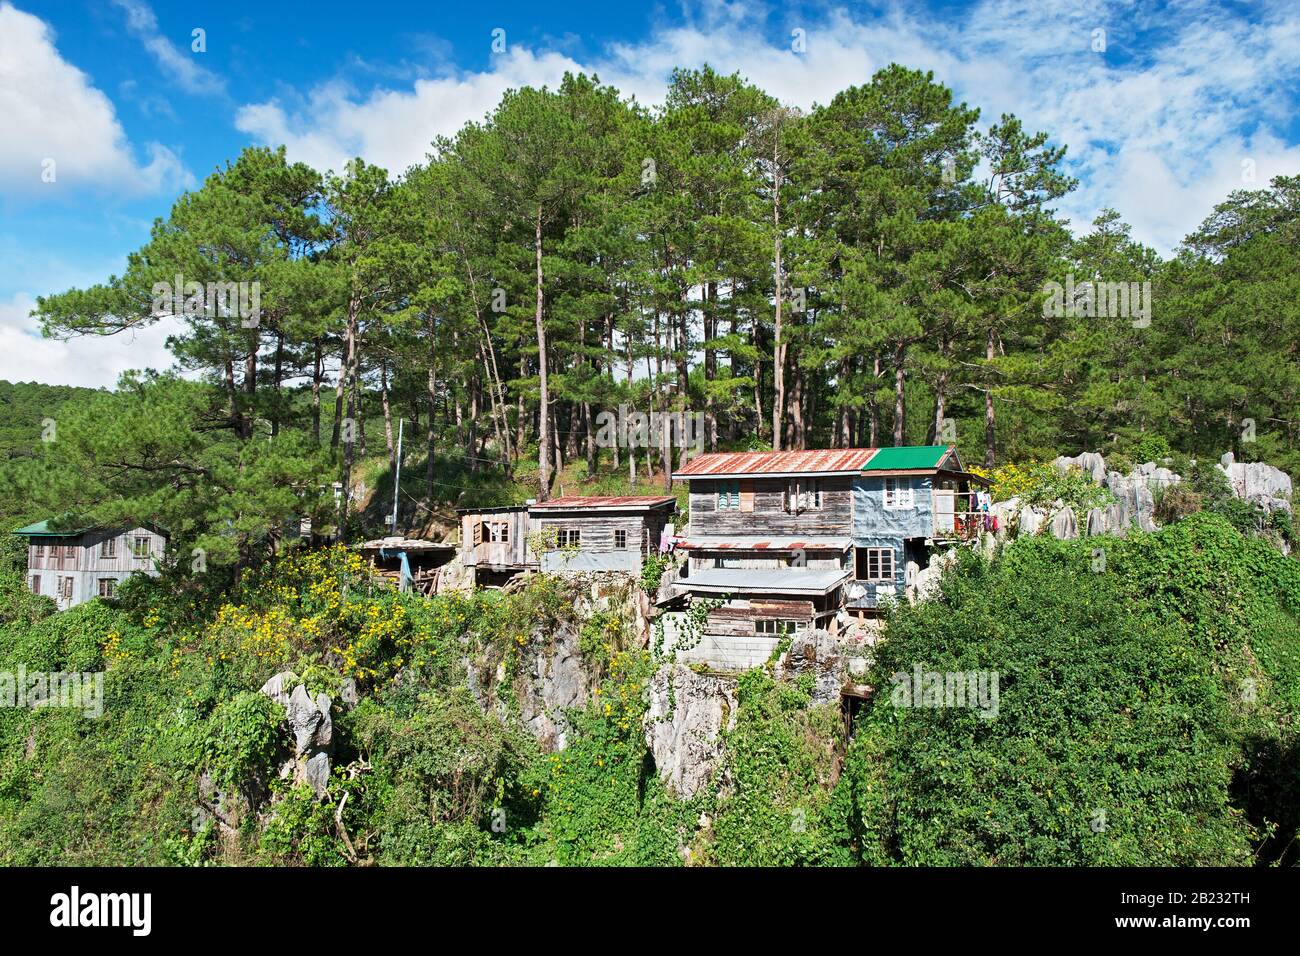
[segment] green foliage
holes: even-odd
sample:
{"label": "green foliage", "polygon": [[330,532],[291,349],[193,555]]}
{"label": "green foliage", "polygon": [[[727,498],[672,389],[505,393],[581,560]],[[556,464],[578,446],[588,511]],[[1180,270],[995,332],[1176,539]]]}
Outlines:
{"label": "green foliage", "polygon": [[775,681],[760,669],[745,674],[739,682],[737,725],[727,736],[727,767],[733,790],[719,802],[709,854],[713,861],[723,865],[797,866],[816,865],[848,865],[854,861],[848,849],[844,809],[835,798],[832,787],[837,769],[837,745],[842,744],[843,727],[837,703],[810,706],[806,688]]}
{"label": "green foliage", "polygon": [[643,558],[641,573],[641,586],[646,593],[652,595],[656,594],[665,571],[669,565],[669,558],[656,554],[650,554]]}
{"label": "green foliage", "polygon": [[284,708],[257,691],[245,691],[221,702],[208,719],[199,746],[198,765],[207,769],[217,787],[223,790],[232,790],[272,766],[274,756],[281,745],[279,726],[285,717]]}
{"label": "green foliage", "polygon": [[1258,540],[1244,539],[1215,515],[1196,515],[1157,534],[1106,541],[1103,573],[1090,572],[1092,542],[1018,541],[992,564],[972,557],[944,580],[941,601],[896,610],[872,680],[887,689],[894,673],[911,674],[915,664],[936,672],[997,671],[1001,680],[997,719],[984,720],[975,709],[896,707],[889,694],[878,694],[860,722],[840,786],[851,805],[863,861],[914,864],[1125,865],[1242,864],[1250,861],[1265,836],[1284,846],[1294,833],[1293,784],[1282,785],[1286,793],[1242,801],[1240,777],[1260,734],[1271,728],[1273,754],[1287,751],[1295,732],[1290,701],[1246,701],[1241,688],[1272,683],[1258,669],[1255,647],[1268,648],[1272,668],[1289,670],[1300,636],[1295,617],[1300,591],[1300,567]]}

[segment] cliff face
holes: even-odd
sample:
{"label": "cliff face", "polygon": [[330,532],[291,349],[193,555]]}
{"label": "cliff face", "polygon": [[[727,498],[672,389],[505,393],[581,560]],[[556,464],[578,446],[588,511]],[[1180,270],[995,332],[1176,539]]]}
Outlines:
{"label": "cliff face", "polygon": [[[576,576],[557,580],[568,615],[536,620],[513,660],[505,660],[496,645],[465,656],[462,661],[470,689],[483,709],[509,719],[515,715],[547,752],[558,753],[572,743],[573,715],[593,702],[607,672],[609,651],[592,643],[592,627],[606,629],[619,649],[632,649],[650,655],[654,667],[646,688],[646,712],[643,719],[644,740],[660,779],[674,796],[688,800],[716,785],[725,770],[727,733],[735,729],[739,674],[717,672],[677,659],[673,641],[656,641],[649,600],[638,584],[622,574]],[[841,688],[849,678],[851,660],[835,639],[822,632],[795,637],[788,649],[763,666],[776,680],[808,682],[812,704],[838,703]]]}

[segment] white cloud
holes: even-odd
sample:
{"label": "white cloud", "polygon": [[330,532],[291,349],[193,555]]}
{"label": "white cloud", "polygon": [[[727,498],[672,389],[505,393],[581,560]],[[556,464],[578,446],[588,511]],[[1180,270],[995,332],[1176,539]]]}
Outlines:
{"label": "white cloud", "polygon": [[358,155],[397,174],[414,164],[423,162],[436,135],[453,135],[466,121],[482,119],[512,86],[556,84],[566,71],[581,71],[581,64],[556,52],[538,55],[518,46],[502,54],[495,70],[442,78],[417,80],[409,91],[379,90],[361,100],[347,83],[332,82],[313,89],[293,113],[277,100],[242,107],[237,114],[236,127],[267,144],[287,144],[294,160],[306,162],[319,169],[341,170],[345,162]]}
{"label": "white cloud", "polygon": [[28,315],[35,306],[33,298],[25,293],[18,293],[6,301],[0,301],[0,379],[16,382],[25,381],[91,387],[113,387],[122,372],[131,369],[153,368],[161,370],[171,367],[172,357],[165,347],[166,336],[178,330],[175,320],[160,321],[152,327],[105,337],[89,336],[63,341],[42,338],[37,320]]}
{"label": "white cloud", "polygon": [[218,94],[224,92],[225,84],[223,79],[197,62],[194,57],[199,54],[184,51],[160,33],[156,16],[151,7],[142,0],[113,0],[114,4],[124,11],[129,31],[137,36],[165,74],[176,81],[182,88],[192,93],[203,94]]}
{"label": "white cloud", "polygon": [[186,187],[194,182],[174,153],[160,144],[149,144],[149,162],[142,164],[135,159],[111,101],[85,74],[60,56],[47,23],[0,1],[0,114],[4,119],[4,135],[0,139],[0,187],[11,194],[58,195],[69,186],[94,185],[136,195]]}
{"label": "white cloud", "polygon": [[[1134,226],[1134,236],[1166,253],[1240,182],[1240,160],[1254,157],[1261,186],[1274,171],[1296,171],[1296,145],[1279,140],[1276,130],[1290,121],[1300,67],[1300,10],[1283,1],[1250,5],[1251,21],[1207,0],[1193,0],[1162,9],[1104,0],[988,0],[940,14],[894,6],[831,6],[814,22],[783,21],[766,33],[759,13],[743,4],[713,1],[688,14],[685,24],[658,29],[642,42],[613,45],[584,64],[554,52],[513,47],[487,70],[415,82],[411,88],[358,94],[342,82],[317,87],[293,105],[274,100],[241,108],[235,125],[264,143],[286,143],[293,158],[331,169],[356,154],[396,172],[423,160],[434,135],[454,133],[465,121],[481,119],[511,85],[558,83],[566,69],[592,72],[644,103],[661,101],[670,69],[710,64],[724,73],[738,71],[780,99],[806,108],[870,77],[889,62],[930,70],[989,123],[1005,111],[1017,114],[1031,130],[1044,130],[1069,148],[1070,171],[1082,186],[1060,206],[1082,230],[1103,206],[1114,206]],[[806,29],[806,53],[790,49],[790,30]],[[1106,53],[1092,51],[1095,29],[1105,29]]]}

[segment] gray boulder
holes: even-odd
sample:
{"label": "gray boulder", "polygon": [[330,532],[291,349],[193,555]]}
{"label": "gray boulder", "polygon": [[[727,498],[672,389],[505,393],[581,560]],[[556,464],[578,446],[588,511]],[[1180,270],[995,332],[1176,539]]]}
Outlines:
{"label": "gray boulder", "polygon": [[1260,462],[1236,462],[1230,451],[1224,455],[1218,467],[1225,474],[1234,493],[1238,498],[1264,507],[1269,510],[1282,510],[1291,511],[1293,490],[1290,476],[1273,466]]}
{"label": "gray boulder", "polygon": [[1101,454],[1092,452],[1084,452],[1075,457],[1061,456],[1054,460],[1053,464],[1059,470],[1064,472],[1076,468],[1088,473],[1097,484],[1102,483],[1107,473],[1105,459]]}
{"label": "gray boulder", "polygon": [[794,680],[805,674],[810,674],[815,678],[811,698],[812,703],[825,703],[838,701],[845,681],[846,665],[840,642],[824,630],[802,631],[794,637],[784,659],[785,677]]}
{"label": "gray boulder", "polygon": [[295,753],[300,755],[306,753],[311,746],[323,721],[323,716],[316,703],[309,695],[304,684],[294,688],[286,708],[289,728],[294,738]]}
{"label": "gray boulder", "polygon": [[1053,517],[1050,527],[1051,534],[1056,538],[1064,540],[1079,538],[1078,525],[1074,509],[1066,506]]}
{"label": "gray boulder", "polygon": [[[577,632],[571,627],[564,627],[548,649],[539,651],[531,660],[532,666],[519,695],[521,717],[536,739],[547,749],[557,750],[565,748],[570,729],[564,711],[583,706],[593,691],[593,677],[580,652]],[[531,644],[545,646],[545,642],[537,638]]]}
{"label": "gray boulder", "polygon": [[260,692],[286,708],[289,706],[290,694],[289,687],[298,681],[298,677],[291,671],[284,671],[276,674],[267,680],[260,688]]}
{"label": "gray boulder", "polygon": [[299,777],[299,782],[306,782],[312,789],[318,799],[326,795],[331,772],[329,755],[323,751],[315,754],[306,761]]}

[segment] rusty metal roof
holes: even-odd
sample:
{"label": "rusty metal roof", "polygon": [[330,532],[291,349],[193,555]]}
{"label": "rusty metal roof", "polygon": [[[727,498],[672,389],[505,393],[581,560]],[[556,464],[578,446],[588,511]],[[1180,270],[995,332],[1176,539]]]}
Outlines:
{"label": "rusty metal roof", "polygon": [[569,495],[530,505],[530,510],[557,509],[644,509],[660,507],[670,503],[676,505],[677,499],[673,496],[587,496]]}
{"label": "rusty metal roof", "polygon": [[811,474],[858,474],[877,452],[875,448],[821,449],[756,452],[710,453],[692,459],[678,471],[673,474],[673,478],[746,476],[755,475],[777,476]]}

